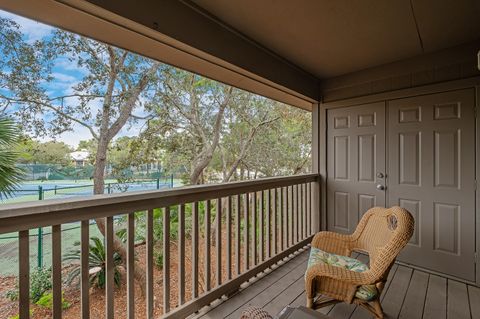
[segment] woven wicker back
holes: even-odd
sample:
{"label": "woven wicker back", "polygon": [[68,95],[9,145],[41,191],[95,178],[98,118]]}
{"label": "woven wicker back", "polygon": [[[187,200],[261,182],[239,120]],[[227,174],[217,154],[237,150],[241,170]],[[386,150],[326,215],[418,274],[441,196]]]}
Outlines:
{"label": "woven wicker back", "polygon": [[378,275],[384,274],[410,239],[414,230],[414,220],[411,214],[406,210],[397,206],[389,208],[375,207],[368,210],[362,218],[353,235],[355,249],[363,250],[369,253],[370,259],[370,270],[374,273]]}

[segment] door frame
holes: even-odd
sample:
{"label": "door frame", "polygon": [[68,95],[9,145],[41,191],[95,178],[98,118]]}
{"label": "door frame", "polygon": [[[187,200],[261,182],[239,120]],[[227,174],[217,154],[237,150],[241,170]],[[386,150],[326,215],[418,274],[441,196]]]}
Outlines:
{"label": "door frame", "polygon": [[[321,178],[320,206],[321,222],[321,230],[326,230],[327,224],[327,194],[326,190],[327,168],[327,109],[346,107],[401,98],[417,96],[469,88],[473,88],[475,91],[474,101],[475,109],[475,114],[480,111],[480,76],[463,79],[444,82],[404,89],[389,91],[381,93],[320,103],[318,111],[312,113],[314,122],[318,121],[319,145],[318,149],[320,165],[319,170]],[[442,276],[453,279],[480,287],[480,190],[476,186],[475,195],[475,240],[476,262],[475,281],[469,281],[445,274],[441,274]],[[480,181],[480,117],[476,115],[475,124],[475,178],[478,184]],[[430,273],[436,273],[419,267],[411,267],[424,270]]]}

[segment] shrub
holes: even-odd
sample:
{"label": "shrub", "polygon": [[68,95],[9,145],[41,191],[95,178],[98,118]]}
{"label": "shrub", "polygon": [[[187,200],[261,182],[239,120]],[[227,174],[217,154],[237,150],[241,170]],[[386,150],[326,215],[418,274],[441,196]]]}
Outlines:
{"label": "shrub", "polygon": [[[30,277],[30,300],[35,304],[46,292],[52,288],[51,275],[51,268],[38,268],[31,272]],[[18,283],[17,281],[15,289],[11,290],[6,293],[6,297],[13,301],[18,300]]]}
{"label": "shrub", "polygon": [[51,268],[38,268],[30,274],[30,299],[35,303],[49,290],[52,288],[51,273]]}
{"label": "shrub", "polygon": [[159,269],[163,268],[163,253],[160,251],[154,251],[154,260],[155,264]]}
{"label": "shrub", "polygon": [[[36,305],[50,309],[52,309],[53,305],[53,294],[51,291],[50,293],[44,294],[36,303]],[[71,305],[69,302],[64,299],[64,295],[62,291],[62,309],[66,309],[70,307]]]}
{"label": "shrub", "polygon": [[[89,280],[91,284],[104,289],[106,278],[106,270],[105,247],[103,241],[97,237],[92,237],[91,240],[89,252]],[[75,261],[77,262],[75,266],[69,270],[65,280],[66,284],[70,285],[74,280],[80,276],[81,272],[81,266],[79,262],[81,258],[81,252],[79,248],[76,248],[65,254],[63,260],[66,261]],[[122,261],[120,255],[116,251],[113,256],[115,269],[114,276],[114,283],[119,286],[121,277],[119,270]],[[79,243],[74,243],[78,246]]]}

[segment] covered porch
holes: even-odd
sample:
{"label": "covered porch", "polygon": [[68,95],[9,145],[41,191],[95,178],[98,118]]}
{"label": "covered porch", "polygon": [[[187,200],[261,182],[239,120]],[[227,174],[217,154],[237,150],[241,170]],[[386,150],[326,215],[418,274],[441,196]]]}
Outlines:
{"label": "covered porch", "polygon": [[[0,234],[14,232],[19,233],[19,317],[29,319],[30,229],[52,227],[53,318],[62,318],[62,224],[81,223],[80,289],[82,318],[96,318],[96,312],[91,306],[88,259],[90,221],[97,219],[105,220],[106,261],[105,318],[238,318],[242,310],[251,305],[261,307],[274,315],[287,305],[305,304],[304,280],[309,244],[315,233],[324,230],[351,234],[365,211],[374,206],[401,206],[412,212],[416,227],[411,241],[391,270],[381,298],[387,318],[475,318],[480,316],[480,267],[476,257],[480,241],[480,197],[476,187],[480,176],[480,134],[477,113],[480,89],[480,6],[478,1],[397,1],[388,4],[374,0],[365,3],[310,1],[149,1],[1,0],[1,9],[57,26],[312,112],[312,173],[222,184],[191,186],[173,189],[0,206]],[[114,248],[117,243],[114,222],[118,217],[125,220],[127,255],[123,256],[126,282],[122,288],[125,308],[116,307]],[[356,305],[338,304],[320,310],[332,318],[371,318],[368,313]],[[154,272],[153,234],[155,223],[162,226],[162,272]],[[140,254],[135,250],[136,212],[145,215],[145,248]],[[134,275],[136,257],[145,260],[145,292],[136,290]],[[355,254],[356,258],[368,263],[368,256]]]}

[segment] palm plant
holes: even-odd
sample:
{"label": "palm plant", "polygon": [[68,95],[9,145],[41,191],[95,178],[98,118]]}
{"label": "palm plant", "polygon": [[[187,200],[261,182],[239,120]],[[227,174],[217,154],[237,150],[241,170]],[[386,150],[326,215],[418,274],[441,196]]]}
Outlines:
{"label": "palm plant", "polygon": [[14,122],[4,117],[0,117],[0,200],[12,195],[15,190],[22,179],[23,174],[23,170],[16,166],[18,154],[14,149],[18,141],[18,133],[17,128]]}
{"label": "palm plant", "polygon": [[[91,284],[103,289],[105,285],[106,277],[106,270],[105,247],[103,241],[97,237],[92,237],[91,240],[89,252],[89,280]],[[74,261],[75,265],[70,270],[65,280],[66,284],[70,285],[74,280],[80,276],[81,270],[80,260],[81,258],[81,249],[76,248],[65,254],[63,260],[66,261]],[[119,271],[119,267],[122,262],[121,257],[116,251],[113,256],[114,262],[114,281],[116,285],[119,285],[121,276]],[[81,243],[75,243],[76,247]]]}

